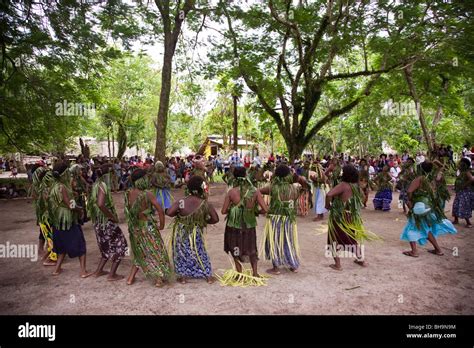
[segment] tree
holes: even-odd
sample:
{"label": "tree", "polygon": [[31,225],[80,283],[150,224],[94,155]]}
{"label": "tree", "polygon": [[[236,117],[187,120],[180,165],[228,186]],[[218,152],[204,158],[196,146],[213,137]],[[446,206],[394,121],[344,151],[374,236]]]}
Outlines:
{"label": "tree", "polygon": [[181,1],[161,0],[155,0],[155,3],[159,10],[163,26],[164,46],[164,51],[163,62],[161,72],[161,86],[159,107],[156,122],[156,136],[155,157],[161,161],[165,161],[166,149],[166,141],[170,94],[171,88],[172,65],[178,39],[181,32],[182,25],[187,15],[193,8],[194,4],[194,0],[185,0],[181,8]]}
{"label": "tree", "polygon": [[[248,87],[275,122],[285,141],[291,158],[298,157],[311,139],[330,121],[347,113],[369,96],[382,76],[415,61],[423,48],[411,45],[411,41],[424,24],[419,22],[429,5],[416,2],[399,4],[395,2],[378,2],[317,1],[293,6],[291,0],[274,0],[265,5],[259,3],[252,5],[220,3],[219,11],[227,25],[226,42],[218,46],[213,60],[214,64],[237,66],[234,72],[236,76],[242,76]],[[329,91],[334,97],[329,108],[322,103]],[[430,29],[440,35],[442,31],[429,21]]]}

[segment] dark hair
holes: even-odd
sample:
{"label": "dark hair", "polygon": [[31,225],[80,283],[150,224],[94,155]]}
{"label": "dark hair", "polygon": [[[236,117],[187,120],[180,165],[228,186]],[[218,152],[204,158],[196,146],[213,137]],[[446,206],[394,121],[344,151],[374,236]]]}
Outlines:
{"label": "dark hair", "polygon": [[424,173],[430,173],[432,171],[433,165],[432,163],[428,161],[423,161],[425,162],[422,162],[420,166],[421,166],[421,168]]}
{"label": "dark hair", "polygon": [[37,163],[35,163],[31,168],[31,173],[33,174],[36,170],[37,169],[40,167],[41,167],[41,165]]}
{"label": "dark hair", "polygon": [[110,164],[102,164],[96,171],[96,175],[99,177],[110,172],[112,168],[112,165]]}
{"label": "dark hair", "polygon": [[409,162],[415,163],[414,159],[410,157],[408,157],[406,161],[406,162],[411,161]]}
{"label": "dark hair", "polygon": [[143,177],[146,175],[146,171],[142,169],[136,169],[132,172],[131,177],[132,182],[134,182]]}
{"label": "dark hair", "polygon": [[349,165],[345,165],[342,170],[343,170],[342,177],[342,181],[349,183],[357,183],[359,179],[359,174],[356,168],[352,165],[348,164]]}
{"label": "dark hair", "polygon": [[367,164],[367,160],[363,158],[361,159],[360,159],[359,163],[360,165],[363,161],[366,165]]}
{"label": "dark hair", "polygon": [[201,176],[197,175],[193,175],[189,180],[187,184],[187,187],[190,192],[196,192],[200,195],[204,194],[203,193],[202,182],[203,184],[204,180]]}
{"label": "dark hair", "polygon": [[55,178],[59,178],[64,172],[68,167],[67,163],[63,162],[59,162],[55,164],[53,168],[53,175]]}
{"label": "dark hair", "polygon": [[460,160],[460,164],[459,166],[461,170],[465,170],[470,168],[471,164],[471,162],[465,157]]}
{"label": "dark hair", "polygon": [[275,170],[275,175],[282,178],[288,176],[290,173],[290,169],[287,165],[283,164],[279,164]]}
{"label": "dark hair", "polygon": [[246,175],[246,168],[244,167],[235,167],[233,173],[234,177],[245,177]]}

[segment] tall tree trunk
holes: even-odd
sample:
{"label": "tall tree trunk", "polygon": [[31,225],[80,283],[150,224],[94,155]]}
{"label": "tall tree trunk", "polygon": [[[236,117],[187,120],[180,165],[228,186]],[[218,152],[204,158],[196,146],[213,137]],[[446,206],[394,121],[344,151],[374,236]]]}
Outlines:
{"label": "tall tree trunk", "polygon": [[[162,69],[162,75],[159,108],[155,125],[156,129],[155,156],[155,160],[165,161],[166,151],[166,134],[171,86],[172,64],[179,35],[181,31],[182,24],[187,14],[194,7],[194,0],[187,0],[180,6],[180,0],[176,9],[176,13],[171,14],[170,5],[172,1],[168,0],[154,0],[159,10],[163,24],[164,40],[164,53]],[[174,20],[174,26],[172,23]]]}
{"label": "tall tree trunk", "polygon": [[115,156],[115,137],[113,125],[111,129],[112,143],[112,152],[114,158]]}
{"label": "tall tree trunk", "polygon": [[111,157],[111,150],[110,135],[110,128],[107,132],[107,136],[108,150],[108,154],[110,160]]}
{"label": "tall tree trunk", "polygon": [[162,76],[161,84],[160,101],[156,124],[156,128],[155,159],[164,162],[166,154],[166,137],[167,121],[169,109],[169,102],[171,87],[172,64],[175,46],[171,47],[169,43],[165,47],[165,51],[162,69]]}
{"label": "tall tree trunk", "polygon": [[233,150],[236,151],[238,150],[238,121],[237,106],[238,96],[234,96],[236,95],[232,96],[233,100]]}
{"label": "tall tree trunk", "polygon": [[118,143],[117,158],[122,158],[126,150],[127,140],[127,136],[124,125],[120,122],[118,125],[118,132],[117,139]]}

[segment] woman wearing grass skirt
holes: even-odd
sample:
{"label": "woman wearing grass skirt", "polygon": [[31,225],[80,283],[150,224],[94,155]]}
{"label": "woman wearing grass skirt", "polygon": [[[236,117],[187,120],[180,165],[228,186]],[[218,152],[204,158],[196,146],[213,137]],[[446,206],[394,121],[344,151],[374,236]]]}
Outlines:
{"label": "woman wearing grass skirt", "polygon": [[[225,285],[236,285],[236,282],[240,282],[240,285],[260,285],[261,279],[254,278],[261,278],[257,271],[257,263],[258,259],[257,246],[256,230],[258,210],[258,204],[265,214],[268,209],[260,192],[255,188],[247,177],[245,167],[237,167],[234,171],[234,187],[227,194],[222,209],[222,214],[227,215],[227,219],[224,238],[224,251],[234,259],[235,270],[227,271],[221,281]],[[242,262],[250,262],[252,268],[251,275],[247,272],[243,272],[242,267]]]}
{"label": "woman wearing grass skirt", "polygon": [[[303,189],[298,199],[297,210],[297,216],[306,216],[309,212],[312,207],[312,194],[311,187],[308,183]],[[310,162],[305,160],[303,167],[301,170],[301,177],[305,178],[306,181],[309,182],[310,168]]]}
{"label": "woman wearing grass skirt", "polygon": [[300,263],[299,258],[299,251],[296,218],[296,201],[300,194],[302,185],[306,185],[306,181],[291,173],[290,169],[287,165],[281,164],[276,168],[270,184],[261,189],[260,192],[265,195],[270,195],[271,199],[266,221],[261,251],[264,251],[265,259],[272,261],[273,268],[266,271],[272,274],[280,274],[279,267],[284,266],[288,267],[292,272],[297,272]]}
{"label": "woman wearing grass skirt", "polygon": [[32,176],[31,195],[33,199],[33,204],[35,209],[37,224],[40,228],[38,249],[42,254],[46,245],[47,250],[42,256],[41,254],[42,260],[44,266],[52,266],[56,265],[57,255],[53,250],[53,232],[48,217],[48,201],[47,196],[53,182],[52,172],[39,164],[35,164],[32,169]]}
{"label": "woman wearing grass skirt", "polygon": [[456,195],[453,204],[453,212],[452,212],[454,219],[453,224],[459,224],[458,218],[466,219],[466,227],[470,228],[472,225],[470,221],[474,207],[474,178],[470,170],[471,164],[467,158],[462,158],[459,163],[459,174],[455,181],[455,189]]}
{"label": "woman wearing grass skirt", "polygon": [[214,224],[218,222],[219,218],[217,213],[213,207],[207,200],[207,186],[202,176],[194,175],[189,180],[187,184],[187,191],[188,195],[183,199],[177,201],[167,210],[167,215],[175,218],[173,222],[171,241],[171,249],[175,272],[177,275],[177,280],[182,283],[186,283],[187,278],[205,278],[209,284],[214,282],[210,260],[205,245],[204,235],[207,224]]}
{"label": "woman wearing grass skirt", "polygon": [[103,269],[109,259],[112,263],[111,270],[107,279],[113,281],[122,279],[125,277],[116,274],[119,265],[127,250],[127,242],[123,233],[118,224],[118,218],[113,201],[110,189],[113,169],[112,165],[104,164],[96,171],[97,179],[92,188],[88,203],[89,215],[93,223],[97,241],[101,256],[97,269],[93,276],[98,277],[107,274]]}
{"label": "woman wearing grass skirt", "polygon": [[157,161],[154,166],[154,172],[152,176],[151,182],[152,186],[156,188],[156,199],[165,212],[171,205],[173,199],[170,192],[171,183],[171,179],[166,170],[165,166],[161,161]]}
{"label": "woman wearing grass skirt", "polygon": [[408,158],[405,163],[402,164],[402,169],[399,175],[399,183],[398,183],[400,190],[399,197],[399,201],[401,204],[404,212],[406,215],[407,211],[408,194],[407,192],[408,188],[411,183],[416,177],[414,164],[414,160],[412,158]]}
{"label": "woman wearing grass skirt", "polygon": [[393,187],[392,182],[392,178],[389,173],[389,165],[384,165],[381,173],[379,173],[375,179],[375,183],[377,186],[377,192],[373,200],[375,210],[390,211],[390,206],[392,199],[392,191]]}
{"label": "woman wearing grass skirt", "polygon": [[81,215],[83,215],[82,208],[76,204],[71,186],[71,179],[67,164],[63,162],[59,162],[54,166],[53,171],[54,182],[50,191],[48,204],[50,221],[53,231],[53,252],[57,253],[58,257],[53,275],[59,275],[62,271],[61,266],[67,253],[70,258],[78,257],[80,262],[80,274],[81,278],[86,278],[93,273],[86,271],[86,244],[82,229],[79,223]]}
{"label": "woman wearing grass skirt", "polygon": [[329,211],[328,228],[328,244],[326,250],[330,252],[334,258],[335,264],[329,266],[336,270],[342,270],[339,253],[340,250],[352,253],[356,258],[355,263],[361,266],[366,266],[365,257],[363,250],[359,244],[366,240],[373,240],[378,239],[376,235],[367,231],[363,225],[360,210],[363,204],[364,198],[364,194],[362,190],[359,186],[359,174],[356,168],[350,164],[343,167],[342,182],[337,185],[328,192],[326,196],[326,207]]}
{"label": "woman wearing grass skirt", "polygon": [[403,252],[405,256],[418,257],[417,243],[424,246],[428,240],[433,245],[434,249],[428,251],[436,255],[444,255],[437,242],[436,238],[441,235],[446,234],[455,234],[456,230],[450,221],[446,218],[432,186],[434,184],[428,179],[433,168],[433,163],[426,161],[420,164],[420,175],[412,181],[407,191],[408,195],[408,206],[410,210],[408,214],[408,221],[401,235],[400,239],[410,243],[411,250]]}
{"label": "woman wearing grass skirt", "polygon": [[[142,270],[146,278],[154,282],[157,287],[161,287],[168,281],[171,274],[171,269],[168,254],[160,233],[160,230],[164,229],[165,217],[164,212],[151,191],[151,186],[145,170],[137,169],[131,174],[132,186],[125,194],[125,214],[130,235],[130,243],[133,254],[133,264],[127,280],[127,284],[132,285],[139,269]],[[153,215],[157,212],[159,220],[159,226]]]}

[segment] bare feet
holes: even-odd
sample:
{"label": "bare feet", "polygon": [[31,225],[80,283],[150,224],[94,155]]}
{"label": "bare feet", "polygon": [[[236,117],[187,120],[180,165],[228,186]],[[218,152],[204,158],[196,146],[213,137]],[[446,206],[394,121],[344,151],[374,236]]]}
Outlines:
{"label": "bare feet", "polygon": [[160,278],[156,281],[155,286],[159,288],[160,288],[164,286],[164,281]]}
{"label": "bare feet", "polygon": [[413,252],[414,251],[404,251],[403,254],[407,256],[414,257],[416,258],[420,256],[418,254]]}
{"label": "bare feet", "polygon": [[439,250],[434,249],[432,250],[428,250],[428,252],[438,256],[443,256],[444,254],[443,252]]}
{"label": "bare feet", "polygon": [[333,269],[338,271],[342,271],[342,267],[340,266],[334,265],[336,264],[332,264],[328,266]]}
{"label": "bare feet", "polygon": [[364,261],[358,260],[354,260],[354,264],[355,263],[360,266],[362,267],[366,267],[369,265]]}
{"label": "bare feet", "polygon": [[472,228],[473,225],[471,224],[466,224],[466,226],[464,227],[468,228]]}
{"label": "bare feet", "polygon": [[80,277],[82,278],[86,278],[94,274],[93,272],[89,272],[86,270],[82,272],[81,273]]}
{"label": "bare feet", "polygon": [[56,269],[52,274],[54,276],[55,276],[59,275],[62,271],[61,267],[60,269]]}
{"label": "bare feet", "polygon": [[452,224],[454,224],[454,225],[459,223],[457,219],[453,221],[452,220]]}
{"label": "bare feet", "polygon": [[215,282],[215,279],[212,275],[211,277],[207,277],[206,279],[208,284],[211,284]]}
{"label": "bare feet", "polygon": [[281,274],[279,270],[279,269],[274,267],[274,268],[269,269],[265,272],[272,274],[277,275]]}
{"label": "bare feet", "polygon": [[48,260],[43,262],[43,266],[55,266],[56,264],[56,262],[49,259],[46,259]]}
{"label": "bare feet", "polygon": [[294,273],[298,273],[298,270],[294,268],[289,268],[290,271]]}
{"label": "bare feet", "polygon": [[125,276],[115,274],[113,275],[109,275],[107,278],[108,281],[114,281],[121,280],[125,278]]}
{"label": "bare feet", "polygon": [[177,279],[177,283],[178,282],[182,284],[186,284],[187,282],[185,277],[178,277]]}
{"label": "bare feet", "polygon": [[129,279],[131,278],[128,278],[126,283],[128,284],[126,285],[132,285],[134,283],[135,279],[136,278]]}
{"label": "bare feet", "polygon": [[93,273],[93,277],[97,278],[104,275],[108,274],[108,272],[103,270],[98,272]]}

